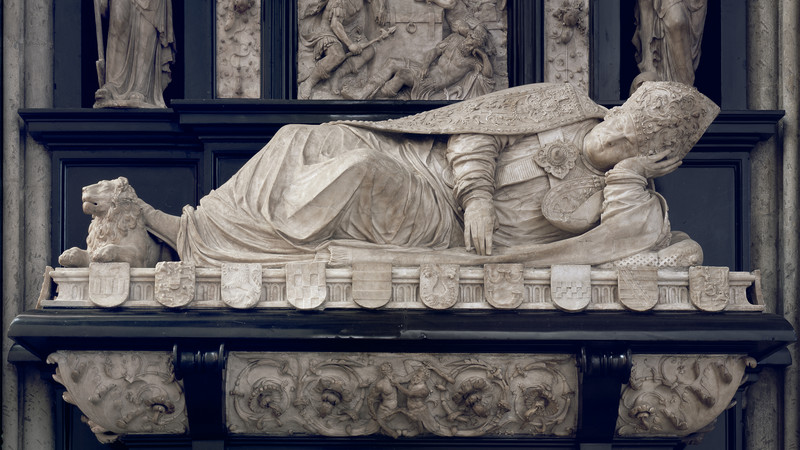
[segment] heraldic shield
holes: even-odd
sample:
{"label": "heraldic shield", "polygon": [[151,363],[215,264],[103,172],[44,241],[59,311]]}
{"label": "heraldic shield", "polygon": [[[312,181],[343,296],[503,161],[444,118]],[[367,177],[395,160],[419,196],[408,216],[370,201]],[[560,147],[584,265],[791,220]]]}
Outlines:
{"label": "heraldic shield", "polygon": [[155,287],[154,294],[156,301],[165,306],[171,308],[179,308],[187,305],[194,299],[195,287],[195,266],[193,263],[181,262],[160,262],[156,264],[155,275]]}
{"label": "heraldic shield", "polygon": [[391,263],[354,263],[352,267],[352,295],[354,302],[363,307],[368,308],[378,308],[384,306],[390,301],[392,294],[392,267]]}
{"label": "heraldic shield", "polygon": [[730,297],[729,276],[729,267],[694,266],[689,268],[689,281],[690,301],[699,309],[705,311],[714,312],[723,310],[727,305]]}
{"label": "heraldic shield", "polygon": [[618,295],[620,303],[626,308],[633,311],[646,311],[652,309],[658,302],[659,297],[658,278],[658,269],[655,267],[641,267],[639,268],[618,268]]}
{"label": "heraldic shield", "polygon": [[121,305],[128,299],[130,291],[130,265],[126,262],[120,262],[116,263],[90,263],[89,270],[89,300],[96,305],[102,307],[115,307]]}
{"label": "heraldic shield", "polygon": [[523,270],[523,264],[486,264],[484,267],[484,295],[488,303],[496,308],[503,309],[514,309],[521,305],[524,299]]}
{"label": "heraldic shield", "polygon": [[286,264],[285,268],[286,274],[286,290],[288,302],[299,309],[312,309],[317,308],[323,304],[327,298],[325,262],[293,262]]}
{"label": "heraldic shield", "polygon": [[584,310],[589,304],[591,300],[591,266],[587,265],[555,265],[551,267],[551,297],[553,302],[556,307],[565,311],[575,312]]}
{"label": "heraldic shield", "polygon": [[221,297],[224,303],[234,308],[244,309],[253,307],[260,301],[262,292],[262,276],[263,272],[260,264],[224,263],[221,268]]}
{"label": "heraldic shield", "polygon": [[419,291],[421,301],[428,307],[434,309],[446,309],[452,307],[457,303],[459,296],[460,266],[455,264],[422,264],[420,267],[420,280]]}

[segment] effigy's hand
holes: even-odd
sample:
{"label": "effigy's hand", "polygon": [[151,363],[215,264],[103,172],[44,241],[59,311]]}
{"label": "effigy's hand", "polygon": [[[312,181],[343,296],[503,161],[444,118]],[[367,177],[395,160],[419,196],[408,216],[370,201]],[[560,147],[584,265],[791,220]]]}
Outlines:
{"label": "effigy's hand", "polygon": [[616,164],[615,168],[620,168],[629,170],[649,179],[660,177],[670,173],[677,169],[682,163],[682,159],[678,156],[668,157],[672,150],[668,149],[652,155],[644,156],[639,156],[628,158]]}
{"label": "effigy's hand", "polygon": [[474,248],[478,255],[491,255],[492,249],[493,232],[498,227],[498,222],[493,203],[490,199],[474,198],[468,204],[465,210],[464,219],[464,237],[466,249],[470,251]]}

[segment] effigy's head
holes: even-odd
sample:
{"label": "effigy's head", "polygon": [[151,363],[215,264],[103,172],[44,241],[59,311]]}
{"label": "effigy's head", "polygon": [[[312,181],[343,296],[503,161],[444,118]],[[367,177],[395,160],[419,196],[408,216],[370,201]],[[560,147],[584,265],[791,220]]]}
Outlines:
{"label": "effigy's head", "polygon": [[629,157],[652,155],[671,149],[669,157],[677,157],[681,159],[692,149],[719,112],[719,107],[695,88],[678,82],[649,81],[643,83],[623,105],[611,109],[607,114],[604,121],[596,126],[587,136],[585,142],[586,153],[593,165],[601,169],[608,169],[618,162]]}

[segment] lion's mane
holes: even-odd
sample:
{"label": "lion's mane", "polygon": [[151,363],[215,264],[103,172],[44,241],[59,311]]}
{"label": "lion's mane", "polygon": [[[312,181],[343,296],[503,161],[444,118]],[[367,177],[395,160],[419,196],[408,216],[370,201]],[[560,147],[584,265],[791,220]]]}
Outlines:
{"label": "lion's mane", "polygon": [[127,182],[122,181],[115,184],[114,195],[109,199],[111,206],[103,215],[93,216],[89,227],[87,239],[87,250],[91,253],[103,246],[109,244],[119,244],[133,229],[145,230],[145,226],[140,205],[136,202],[137,196],[134,190]]}

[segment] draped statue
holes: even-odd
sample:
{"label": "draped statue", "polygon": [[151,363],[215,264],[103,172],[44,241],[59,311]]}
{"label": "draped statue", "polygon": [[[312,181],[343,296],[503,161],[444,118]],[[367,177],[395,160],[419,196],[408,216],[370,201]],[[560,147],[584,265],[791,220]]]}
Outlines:
{"label": "draped statue", "polygon": [[636,49],[636,60],[641,73],[648,80],[677,81],[690,85],[694,83],[696,69],[699,63],[704,25],[707,9],[707,0],[638,0],[635,7],[636,32],[633,37],[633,43]]}
{"label": "draped statue", "polygon": [[[137,108],[166,108],[162,93],[171,80],[171,65],[175,56],[175,39],[172,24],[172,11],[171,0],[94,0],[99,53],[98,76],[100,87],[95,94],[95,108],[114,107]],[[103,47],[101,16],[106,16],[108,20],[108,35],[104,52]]]}

